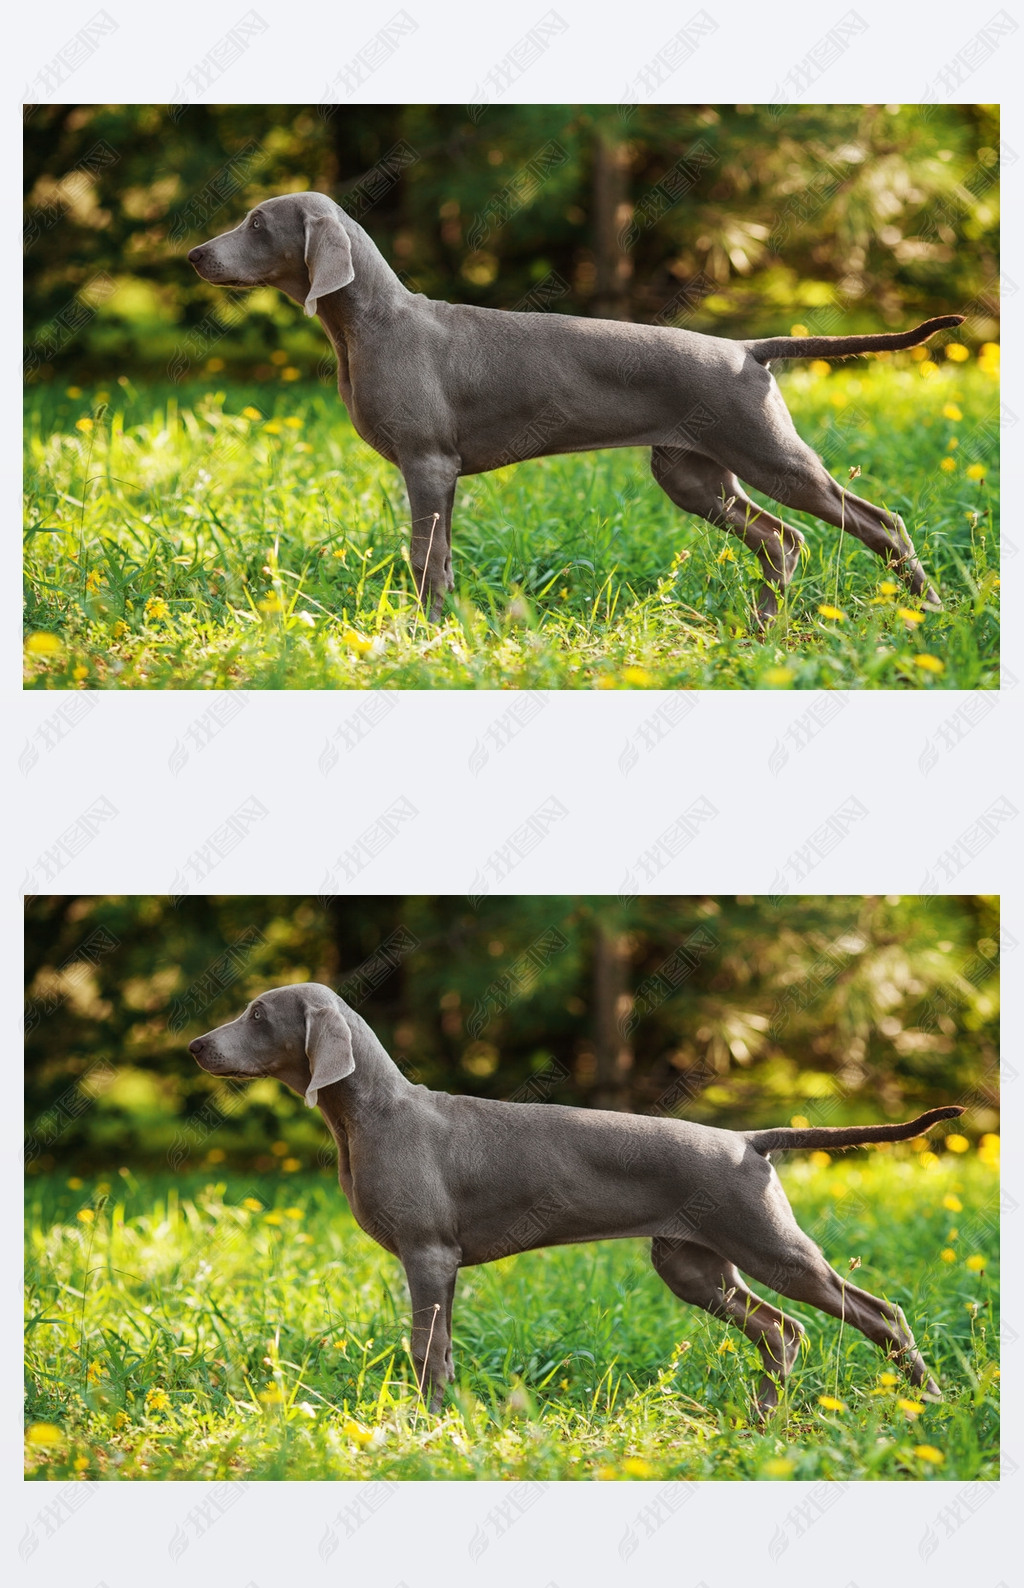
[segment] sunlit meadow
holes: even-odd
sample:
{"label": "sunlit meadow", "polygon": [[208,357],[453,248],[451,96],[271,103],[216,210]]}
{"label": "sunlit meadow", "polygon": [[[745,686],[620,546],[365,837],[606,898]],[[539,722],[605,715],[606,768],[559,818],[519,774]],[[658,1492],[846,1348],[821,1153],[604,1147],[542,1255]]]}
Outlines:
{"label": "sunlit meadow", "polygon": [[975,689],[998,685],[998,347],[950,344],[932,357],[926,349],[839,366],[818,362],[779,373],[795,422],[839,481],[903,515],[926,567],[944,593],[945,612],[927,615],[858,541],[799,513],[786,514],[808,532],[808,546],[782,616],[765,640],[750,630],[757,564],[738,540],[675,508],[649,478],[647,454],[631,449],[538,460],[463,481],[457,494],[453,541],[457,589],[443,624],[431,626],[417,610],[407,550],[407,510],[399,474],[357,438],[330,382],[306,382],[284,361],[277,382],[226,382],[212,358],[202,383],[137,386],[125,375],[101,391],[53,385],[30,388],[27,400],[26,684],[34,688],[818,688]]}
{"label": "sunlit meadow", "polygon": [[819,1151],[781,1167],[798,1218],[840,1273],[902,1305],[946,1399],[927,1405],[859,1333],[800,1304],[781,1303],[807,1325],[809,1336],[779,1413],[763,1428],[750,1418],[748,1395],[760,1367],[754,1349],[738,1332],[677,1301],[650,1268],[646,1243],[627,1241],[530,1253],[460,1274],[454,1316],[457,1394],[436,1417],[418,1405],[408,1353],[405,1288],[399,1264],[358,1230],[328,1170],[312,1173],[287,1155],[276,1173],[224,1169],[222,1152],[211,1150],[205,1171],[139,1177],[124,1168],[97,1182],[57,1173],[30,1177],[27,1198],[27,1473],[37,1479],[407,1478],[976,1480],[998,1477],[998,1138],[950,1136],[937,1154],[926,1141],[832,1158]]}

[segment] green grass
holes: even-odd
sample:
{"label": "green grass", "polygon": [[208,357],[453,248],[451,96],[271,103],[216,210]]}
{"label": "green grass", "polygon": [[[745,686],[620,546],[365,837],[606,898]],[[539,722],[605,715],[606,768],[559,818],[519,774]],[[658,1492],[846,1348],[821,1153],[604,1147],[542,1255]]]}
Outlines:
{"label": "green grass", "polygon": [[[399,1264],[359,1231],[329,1174],[135,1176],[125,1168],[104,1186],[51,1174],[28,1181],[27,1472],[35,1478],[607,1478],[986,1479],[998,1477],[996,1261],[998,1170],[976,1158],[896,1150],[851,1156],[828,1166],[798,1159],[782,1169],[798,1217],[842,1274],[859,1257],[858,1283],[903,1305],[928,1363],[944,1383],[945,1402],[924,1407],[859,1333],[806,1307],[785,1303],[810,1334],[781,1409],[763,1430],[748,1420],[748,1394],[758,1367],[755,1350],[738,1332],[677,1301],[649,1267],[646,1242],[627,1241],[530,1253],[460,1274],[455,1307],[456,1400],[436,1417],[418,1407],[406,1345],[406,1294]],[[843,1402],[843,1411],[821,1405],[822,1395]]]}
{"label": "green grass", "polygon": [[418,613],[407,555],[406,507],[399,474],[357,438],[331,385],[247,383],[136,387],[124,376],[105,393],[53,385],[29,389],[27,401],[27,683],[30,687],[137,688],[892,688],[997,688],[997,380],[991,362],[923,364],[893,359],[820,372],[813,365],[780,375],[798,427],[845,485],[858,467],[855,491],[902,513],[926,567],[943,591],[947,610],[926,617],[890,583],[881,562],[850,536],[793,512],[810,540],[783,617],[764,642],[749,630],[757,564],[739,541],[676,509],[650,478],[646,452],[626,450],[538,460],[461,482],[453,540],[457,590],[444,624],[432,627]]}

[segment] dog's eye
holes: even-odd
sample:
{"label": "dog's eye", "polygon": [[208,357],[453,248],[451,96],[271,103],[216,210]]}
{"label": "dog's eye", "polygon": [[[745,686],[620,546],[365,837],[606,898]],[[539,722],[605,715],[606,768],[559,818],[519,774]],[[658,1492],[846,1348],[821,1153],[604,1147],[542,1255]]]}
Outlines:
{"label": "dog's eye", "polygon": [[252,226],[257,229],[261,226],[261,222],[259,217],[253,217],[252,222]]}
{"label": "dog's eye", "polygon": [[256,1008],[252,1011],[253,1018],[258,1020],[262,1018],[262,1013],[260,1009]]}

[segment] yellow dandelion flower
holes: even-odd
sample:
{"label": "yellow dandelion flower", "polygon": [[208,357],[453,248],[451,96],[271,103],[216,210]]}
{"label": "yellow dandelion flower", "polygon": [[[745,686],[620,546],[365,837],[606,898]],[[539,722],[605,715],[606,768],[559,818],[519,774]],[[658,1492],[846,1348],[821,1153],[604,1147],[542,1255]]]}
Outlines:
{"label": "yellow dandelion flower", "polygon": [[731,547],[725,546],[719,553],[716,560],[720,563],[735,561],[735,554]]}
{"label": "yellow dandelion flower", "polygon": [[207,1152],[206,1157],[207,1162],[212,1165],[224,1162],[226,1158],[226,1153],[224,1149],[217,1147],[213,1147]]}
{"label": "yellow dandelion flower", "polygon": [[786,1457],[777,1457],[769,1460],[765,1463],[761,1470],[763,1476],[773,1479],[785,1479],[791,1476],[795,1468],[795,1464]]}
{"label": "yellow dandelion flower", "polygon": [[847,1408],[846,1404],[840,1400],[834,1397],[826,1395],[822,1395],[818,1397],[818,1404],[827,1410],[837,1412],[845,1412]]}
{"label": "yellow dandelion flower", "polygon": [[805,1129],[809,1128],[810,1122],[808,1118],[801,1114],[796,1114],[790,1118],[790,1126],[795,1129]]}
{"label": "yellow dandelion flower", "polygon": [[288,1172],[295,1172],[301,1169],[302,1165],[300,1160],[294,1157],[290,1157],[283,1160],[281,1166],[283,1171]]}
{"label": "yellow dandelion flower", "polygon": [[958,436],[952,436],[947,443],[947,450],[952,451],[956,450],[960,444]]}
{"label": "yellow dandelion flower", "polygon": [[102,1374],[102,1370],[98,1362],[94,1361],[89,1364],[86,1376],[88,1384],[94,1384],[98,1382]]}
{"label": "yellow dandelion flower", "polygon": [[283,1222],[283,1217],[281,1213],[276,1210],[271,1210],[266,1213],[264,1217],[264,1222],[269,1225],[280,1226]]}
{"label": "yellow dandelion flower", "polygon": [[73,1465],[74,1470],[81,1472],[87,1470],[89,1466],[89,1458],[83,1455],[75,1458]]}
{"label": "yellow dandelion flower", "polygon": [[887,1388],[892,1388],[896,1386],[900,1383],[899,1377],[889,1372],[883,1372],[878,1375],[880,1384]]}
{"label": "yellow dandelion flower", "polygon": [[939,1159],[937,1155],[928,1149],[919,1152],[918,1161],[923,1167],[934,1167],[939,1163]]}
{"label": "yellow dandelion flower", "polygon": [[259,1393],[259,1399],[262,1404],[268,1406],[283,1404],[285,1397],[280,1387],[276,1384],[272,1384],[263,1391]]}
{"label": "yellow dandelion flower", "polygon": [[969,349],[962,344],[950,343],[945,346],[944,352],[947,359],[956,363],[963,362],[969,359]]}
{"label": "yellow dandelion flower", "polygon": [[88,668],[83,665],[78,665],[73,669],[72,676],[75,681],[83,681],[88,675]]}
{"label": "yellow dandelion flower", "polygon": [[655,682],[654,675],[642,667],[633,665],[625,668],[622,675],[623,682],[632,687],[641,688],[649,687]]}
{"label": "yellow dandelion flower", "polygon": [[920,1445],[914,1448],[914,1454],[920,1459],[931,1464],[941,1464],[945,1459],[943,1453],[935,1447],[930,1445]]}
{"label": "yellow dandelion flower", "polygon": [[276,435],[280,434],[282,427],[276,420],[270,420],[263,427],[264,434]]}
{"label": "yellow dandelion flower", "polygon": [[113,625],[112,632],[112,636],[115,641],[124,638],[129,632],[128,626],[123,620],[119,620]]}
{"label": "yellow dandelion flower", "polygon": [[940,462],[939,468],[944,472],[950,473],[956,470],[956,461],[953,457],[946,456]]}
{"label": "yellow dandelion flower", "polygon": [[946,1149],[955,1153],[960,1154],[967,1152],[970,1146],[968,1139],[962,1135],[957,1133],[949,1134],[945,1139],[945,1145]]}
{"label": "yellow dandelion flower", "polygon": [[276,615],[281,613],[285,610],[284,605],[280,598],[276,592],[273,592],[262,601],[258,603],[259,610],[267,615]]}
{"label": "yellow dandelion flower", "polygon": [[957,422],[962,421],[963,417],[961,409],[953,402],[946,403],[942,410],[943,416],[950,420]]}
{"label": "yellow dandelion flower", "polygon": [[145,603],[144,614],[147,622],[157,622],[167,620],[170,616],[170,609],[165,601],[159,598],[151,598]]}
{"label": "yellow dandelion flower", "polygon": [[225,368],[225,362],[223,358],[215,355],[207,359],[206,366],[207,371],[211,373],[218,373]]}
{"label": "yellow dandelion flower", "polygon": [[91,432],[94,427],[94,421],[89,417],[84,416],[76,421],[76,427],[80,432],[87,433]]}
{"label": "yellow dandelion flower", "polygon": [[819,359],[814,359],[808,367],[811,373],[818,377],[827,376],[831,371],[831,365],[827,361]]}
{"label": "yellow dandelion flower", "polygon": [[911,1419],[918,1417],[925,1409],[924,1404],[920,1402],[916,1402],[905,1398],[900,1398],[897,1402],[898,1407]]}
{"label": "yellow dandelion flower", "polygon": [[298,416],[293,415],[285,418],[283,422],[288,427],[294,429],[301,429],[304,421]]}
{"label": "yellow dandelion flower", "polygon": [[978,1147],[979,1154],[982,1150],[991,1153],[998,1154],[1000,1150],[1000,1135],[993,1133],[985,1133],[979,1138]]}
{"label": "yellow dandelion flower", "polygon": [[648,1461],[638,1457],[628,1457],[623,1461],[622,1466],[623,1471],[632,1477],[640,1479],[652,1478],[655,1468]]}
{"label": "yellow dandelion flower", "polygon": [[[372,641],[351,629],[346,629],[343,634],[342,638],[345,645],[359,654],[364,655],[372,649]],[[614,687],[610,682],[604,687]]]}
{"label": "yellow dandelion flower", "polygon": [[831,605],[819,605],[818,611],[821,616],[829,620],[836,621],[845,621],[845,615],[842,611]]}
{"label": "yellow dandelion flower", "polygon": [[263,419],[264,415],[259,409],[251,405],[247,405],[242,411],[242,416],[252,421],[257,421]]}
{"label": "yellow dandelion flower", "polygon": [[85,583],[86,589],[91,593],[95,593],[100,587],[100,576],[94,569],[88,573]]}
{"label": "yellow dandelion flower", "polygon": [[979,463],[971,463],[966,470],[966,475],[968,479],[979,481],[984,479],[986,474],[985,466]]}
{"label": "yellow dandelion flower", "polygon": [[795,675],[792,670],[784,666],[774,666],[767,669],[762,676],[762,682],[772,687],[780,688],[788,686],[792,681]]}
{"label": "yellow dandelion flower", "polygon": [[146,1393],[145,1403],[146,1411],[152,1414],[169,1410],[171,1403],[169,1397],[163,1389],[155,1388]]}
{"label": "yellow dandelion flower", "polygon": [[95,1219],[95,1211],[89,1208],[79,1209],[77,1216],[78,1220],[84,1223],[92,1223]]}
{"label": "yellow dandelion flower", "polygon": [[293,366],[289,366],[282,369],[281,374],[283,380],[290,381],[298,380],[301,376],[301,370]]}
{"label": "yellow dandelion flower", "polygon": [[122,1430],[129,1425],[130,1420],[127,1415],[123,1410],[119,1410],[115,1415],[113,1419],[113,1425],[116,1431]]}
{"label": "yellow dandelion flower", "polygon": [[963,1204],[957,1196],[951,1193],[947,1193],[943,1198],[942,1204],[945,1209],[955,1212],[960,1212],[963,1208]]}
{"label": "yellow dandelion flower", "polygon": [[977,1254],[973,1254],[966,1259],[965,1267],[972,1272],[983,1272],[986,1267],[986,1257]]}
{"label": "yellow dandelion flower", "polygon": [[717,1347],[718,1354],[736,1353],[736,1344],[730,1339],[726,1338]]}
{"label": "yellow dandelion flower", "polygon": [[814,1167],[823,1168],[828,1166],[831,1162],[831,1156],[827,1151],[821,1150],[815,1150],[809,1154],[809,1161]]}
{"label": "yellow dandelion flower", "polygon": [[36,631],[28,636],[25,641],[25,650],[31,655],[50,656],[60,654],[63,649],[62,642],[58,636],[44,631]]}
{"label": "yellow dandelion flower", "polygon": [[251,1212],[261,1212],[263,1209],[263,1204],[255,1198],[251,1197],[245,1197],[240,1205]]}
{"label": "yellow dandelion flower", "polygon": [[346,1436],[351,1439],[361,1447],[365,1447],[373,1439],[373,1432],[350,1419],[343,1426],[343,1431]]}
{"label": "yellow dandelion flower", "polygon": [[930,654],[923,653],[914,657],[914,662],[917,667],[923,670],[938,674],[943,671],[945,665],[942,660]]}
{"label": "yellow dandelion flower", "polygon": [[998,362],[1000,357],[1000,344],[988,342],[981,345],[979,352],[979,358],[983,357],[992,361]]}
{"label": "yellow dandelion flower", "polygon": [[916,624],[923,622],[924,617],[923,613],[919,612],[903,607],[897,609],[897,615],[907,623]]}
{"label": "yellow dandelion flower", "polygon": [[284,1209],[285,1216],[293,1220],[298,1220],[302,1219],[304,1215],[302,1209],[294,1206]]}
{"label": "yellow dandelion flower", "polygon": [[878,587],[881,594],[888,596],[892,596],[898,593],[899,587],[897,584],[890,581],[882,581]]}
{"label": "yellow dandelion flower", "polygon": [[66,390],[66,395],[72,399],[76,399],[82,397],[82,390],[79,386],[71,385]]}
{"label": "yellow dandelion flower", "polygon": [[805,337],[810,334],[808,328],[800,322],[791,326],[790,331],[790,335],[794,337]]}
{"label": "yellow dandelion flower", "polygon": [[41,1448],[45,1448],[63,1445],[65,1441],[64,1433],[59,1427],[51,1423],[41,1422],[29,1426],[26,1432],[26,1440],[30,1445]]}
{"label": "yellow dandelion flower", "polygon": [[955,1250],[947,1247],[940,1252],[940,1258],[943,1262],[950,1263],[955,1263],[957,1256]]}
{"label": "yellow dandelion flower", "polygon": [[931,360],[927,358],[920,363],[919,367],[921,375],[927,378],[934,376],[938,373],[938,366]]}

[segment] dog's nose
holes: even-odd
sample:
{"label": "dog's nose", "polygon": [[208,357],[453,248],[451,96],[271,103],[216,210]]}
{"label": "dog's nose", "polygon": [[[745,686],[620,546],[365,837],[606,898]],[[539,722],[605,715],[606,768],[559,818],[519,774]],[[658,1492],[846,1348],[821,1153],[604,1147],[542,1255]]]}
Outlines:
{"label": "dog's nose", "polygon": [[196,265],[201,261],[205,253],[205,245],[199,245],[191,250],[187,256],[188,261]]}
{"label": "dog's nose", "polygon": [[205,1042],[205,1038],[196,1038],[189,1045],[189,1052],[197,1059],[199,1058],[204,1049]]}

